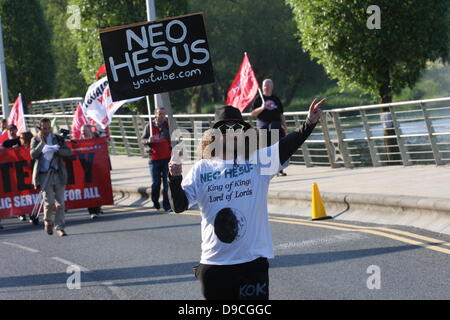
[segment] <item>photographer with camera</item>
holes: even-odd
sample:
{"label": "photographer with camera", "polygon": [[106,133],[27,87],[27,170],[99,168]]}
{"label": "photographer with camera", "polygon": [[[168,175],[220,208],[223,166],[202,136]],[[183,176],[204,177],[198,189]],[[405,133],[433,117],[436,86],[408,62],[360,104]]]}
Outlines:
{"label": "photographer with camera", "polygon": [[30,152],[32,160],[36,160],[34,164],[32,180],[34,187],[41,190],[44,202],[44,229],[49,235],[53,234],[54,227],[58,236],[67,236],[64,230],[65,224],[64,218],[65,212],[64,198],[65,186],[67,183],[67,172],[62,159],[71,155],[71,150],[66,143],[64,136],[60,136],[52,133],[51,121],[47,118],[42,118],[39,123],[39,134],[32,139]]}

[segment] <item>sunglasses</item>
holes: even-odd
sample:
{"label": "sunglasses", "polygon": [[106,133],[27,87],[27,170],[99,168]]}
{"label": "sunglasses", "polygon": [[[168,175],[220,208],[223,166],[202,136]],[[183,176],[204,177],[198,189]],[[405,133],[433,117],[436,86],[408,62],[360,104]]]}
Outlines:
{"label": "sunglasses", "polygon": [[217,129],[221,131],[222,134],[227,134],[225,133],[229,130],[238,131],[240,130],[245,131],[245,127],[243,124],[239,123],[237,123],[230,125],[224,124],[220,125]]}

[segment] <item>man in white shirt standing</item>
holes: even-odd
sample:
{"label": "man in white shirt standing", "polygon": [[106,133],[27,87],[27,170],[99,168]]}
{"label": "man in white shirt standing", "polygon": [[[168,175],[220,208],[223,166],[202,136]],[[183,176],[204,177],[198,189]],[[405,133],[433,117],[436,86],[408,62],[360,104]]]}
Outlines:
{"label": "man in white shirt standing", "polygon": [[[32,177],[33,185],[43,192],[44,204],[44,229],[49,235],[53,234],[53,228],[58,236],[66,236],[65,227],[65,207],[64,198],[65,186],[67,183],[67,172],[63,162],[63,158],[71,156],[71,150],[62,137],[52,133],[51,122],[48,118],[40,119],[39,128],[39,134],[32,139],[30,149],[31,158],[35,160]],[[48,183],[45,185],[46,179]]]}
{"label": "man in white shirt standing", "polygon": [[239,110],[231,106],[220,107],[216,111],[212,133],[207,131],[204,135],[201,145],[201,160],[196,163],[183,179],[182,174],[182,165],[173,161],[169,164],[169,176],[170,196],[173,209],[177,214],[196,204],[200,207],[202,220],[201,224],[202,238],[200,263],[196,270],[196,277],[200,279],[204,297],[208,300],[222,300],[226,299],[239,300],[269,300],[268,258],[273,258],[274,254],[268,218],[267,200],[270,180],[280,170],[286,167],[291,156],[310,135],[321,115],[320,106],[325,99],[319,102],[313,101],[309,109],[308,117],[302,127],[286,136],[273,145],[264,148],[247,145],[248,149],[254,148],[255,152],[238,151],[245,143],[237,143],[240,135],[248,135],[253,128],[243,119]]}

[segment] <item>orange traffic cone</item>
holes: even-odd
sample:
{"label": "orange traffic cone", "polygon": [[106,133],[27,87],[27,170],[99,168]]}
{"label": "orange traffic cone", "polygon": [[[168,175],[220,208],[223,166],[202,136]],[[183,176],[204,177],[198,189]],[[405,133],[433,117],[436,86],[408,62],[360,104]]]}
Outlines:
{"label": "orange traffic cone", "polygon": [[333,217],[327,216],[321,196],[316,182],[313,182],[312,185],[312,220],[317,220],[330,219]]}

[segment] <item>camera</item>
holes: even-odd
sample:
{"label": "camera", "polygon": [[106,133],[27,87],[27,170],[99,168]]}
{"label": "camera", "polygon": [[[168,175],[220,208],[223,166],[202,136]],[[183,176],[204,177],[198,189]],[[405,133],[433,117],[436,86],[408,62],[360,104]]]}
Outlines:
{"label": "camera", "polygon": [[61,128],[60,131],[60,133],[64,139],[69,139],[68,134],[69,136],[70,131],[66,129]]}
{"label": "camera", "polygon": [[61,135],[62,136],[56,136],[58,141],[58,143],[61,147],[64,146],[65,140],[70,140],[69,136],[70,131],[66,129],[60,129],[59,131]]}

